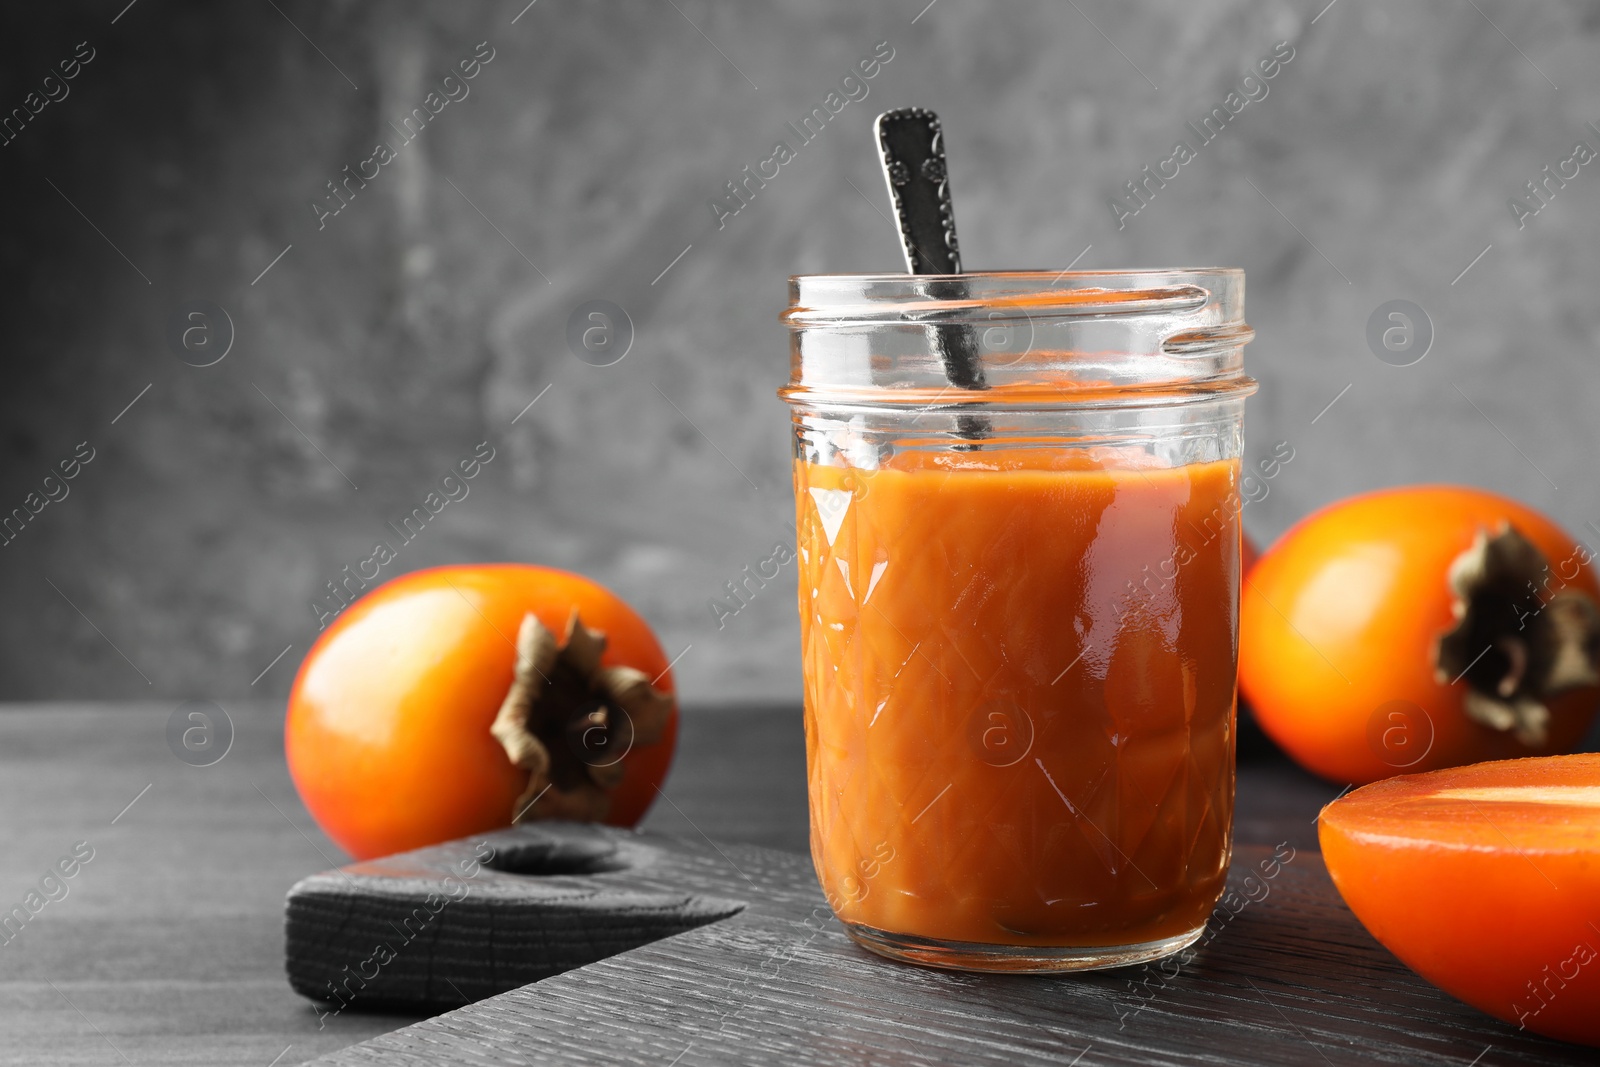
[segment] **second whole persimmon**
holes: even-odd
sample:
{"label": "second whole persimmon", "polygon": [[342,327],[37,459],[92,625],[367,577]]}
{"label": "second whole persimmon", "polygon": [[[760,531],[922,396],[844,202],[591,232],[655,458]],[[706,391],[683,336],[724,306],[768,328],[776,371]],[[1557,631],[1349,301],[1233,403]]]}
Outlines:
{"label": "second whole persimmon", "polygon": [[[587,577],[519,563],[440,567],[408,574],[382,585],[347,608],[318,638],[299,670],[289,702],[284,738],[290,773],[308,810],[327,834],[358,859],[389,854],[511,825],[514,816],[594,818],[627,827],[643,818],[668,770],[679,721],[668,659],[646,622],[622,600]],[[512,760],[498,727],[516,701],[507,699],[527,666],[544,674],[548,698],[572,704],[573,717],[553,732],[529,721],[531,731],[544,738],[547,793],[529,798],[532,771]],[[600,684],[621,679],[650,690],[658,723],[634,737],[629,716],[616,716],[609,737],[623,753],[585,763],[563,739],[605,739],[594,709],[617,708]],[[604,769],[600,785],[587,777],[590,766]],[[566,632],[566,648],[554,640]]]}
{"label": "second whole persimmon", "polygon": [[1395,775],[1483,761],[1572,751],[1600,707],[1600,592],[1587,549],[1534,509],[1497,494],[1462,486],[1430,485],[1377,491],[1338,502],[1302,520],[1266,552],[1241,584],[1239,688],[1265,732],[1303,766],[1335,782],[1362,784]]}

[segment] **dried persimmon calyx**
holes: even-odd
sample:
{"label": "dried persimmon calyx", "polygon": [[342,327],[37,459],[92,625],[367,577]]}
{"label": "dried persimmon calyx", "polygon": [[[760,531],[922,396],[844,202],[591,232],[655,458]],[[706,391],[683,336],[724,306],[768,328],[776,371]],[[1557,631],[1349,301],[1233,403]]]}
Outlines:
{"label": "dried persimmon calyx", "polygon": [[1456,625],[1441,635],[1436,645],[1435,676],[1443,685],[1462,679],[1469,688],[1463,705],[1469,718],[1493,729],[1513,732],[1522,743],[1537,749],[1547,744],[1550,715],[1548,700],[1570,690],[1600,684],[1600,607],[1588,593],[1564,584],[1546,599],[1537,592],[1548,587],[1551,569],[1542,552],[1512,525],[1504,522],[1494,534],[1480,530],[1472,545],[1453,562],[1448,576]]}
{"label": "dried persimmon calyx", "polygon": [[560,640],[531,612],[525,615],[518,630],[513,680],[490,730],[516,766],[529,772],[528,782],[510,812],[513,824],[529,819],[603,820],[610,810],[610,792],[620,784],[624,775],[623,759],[635,744],[652,744],[662,737],[674,706],[673,696],[655,689],[649,677],[632,667],[601,667],[606,642],[605,633],[584,627],[575,608],[569,617],[564,638]]}

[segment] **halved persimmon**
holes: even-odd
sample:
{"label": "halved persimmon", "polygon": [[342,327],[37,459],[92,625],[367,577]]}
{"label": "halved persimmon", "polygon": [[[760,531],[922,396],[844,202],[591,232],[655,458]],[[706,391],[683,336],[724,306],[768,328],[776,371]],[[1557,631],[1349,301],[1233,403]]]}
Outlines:
{"label": "halved persimmon", "polygon": [[1322,809],[1318,834],[1328,871],[1346,903],[1377,940],[1420,975],[1456,997],[1506,1021],[1558,1039],[1600,1046],[1600,753],[1491,762],[1393,778],[1357,789]]}

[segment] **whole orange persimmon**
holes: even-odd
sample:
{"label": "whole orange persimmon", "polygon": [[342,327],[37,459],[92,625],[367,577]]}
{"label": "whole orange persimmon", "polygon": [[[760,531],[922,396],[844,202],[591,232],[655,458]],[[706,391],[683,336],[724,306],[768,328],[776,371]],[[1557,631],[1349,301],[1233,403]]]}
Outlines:
{"label": "whole orange persimmon", "polygon": [[1394,778],[1358,789],[1325,807],[1318,821],[1320,845],[1330,876],[1348,905],[1374,937],[1420,975],[1455,996],[1510,1023],[1562,1040],[1600,1046],[1600,935],[1595,926],[1595,901],[1600,898],[1600,754],[1582,754],[1486,763]]}
{"label": "whole orange persimmon", "polygon": [[289,699],[284,739],[289,769],[305,805],[325,832],[358,859],[390,854],[509,825],[519,818],[587,818],[629,827],[643,817],[667,771],[675,745],[678,716],[669,662],[646,622],[621,599],[587,578],[558,570],[516,563],[441,567],[400,576],[360,598],[325,629],[302,663]]}
{"label": "whole orange persimmon", "polygon": [[1374,492],[1338,502],[1302,520],[1263,555],[1241,585],[1240,688],[1265,732],[1303,766],[1335,782],[1364,783],[1394,775],[1479,761],[1569,752],[1582,737],[1600,703],[1600,594],[1587,549],[1534,509],[1485,490],[1432,484]]}

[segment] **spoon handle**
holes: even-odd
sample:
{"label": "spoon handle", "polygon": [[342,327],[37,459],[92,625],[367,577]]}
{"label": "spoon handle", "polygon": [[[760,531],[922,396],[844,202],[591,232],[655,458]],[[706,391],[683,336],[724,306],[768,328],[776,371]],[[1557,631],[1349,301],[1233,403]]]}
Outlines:
{"label": "spoon handle", "polygon": [[962,269],[952,207],[941,125],[935,113],[918,107],[886,111],[875,120],[881,161],[896,215],[908,272],[912,274],[960,274]]}
{"label": "spoon handle", "polygon": [[[936,114],[920,107],[884,111],[875,124],[882,166],[893,204],[908,272],[914,275],[960,275],[962,268],[953,212],[941,124]],[[951,384],[962,389],[986,389],[976,331],[964,324],[934,327],[934,340]],[[927,295],[938,300],[959,300],[969,297],[969,285],[957,278],[928,281]],[[958,418],[958,431],[964,438],[984,437],[986,424],[979,416],[963,415]]]}

